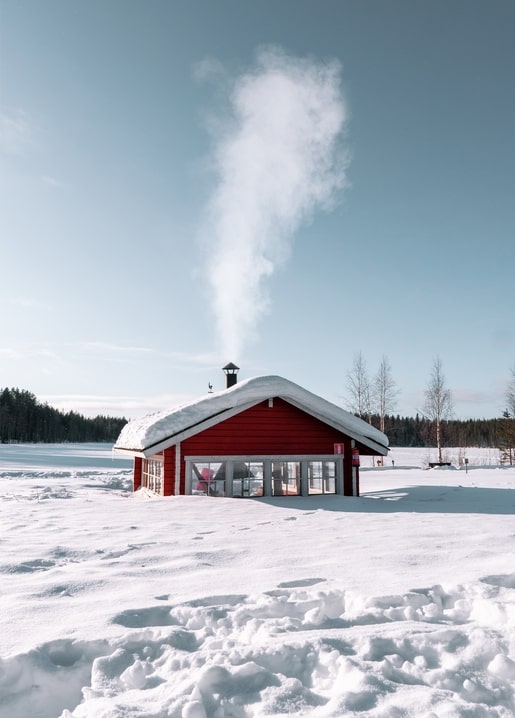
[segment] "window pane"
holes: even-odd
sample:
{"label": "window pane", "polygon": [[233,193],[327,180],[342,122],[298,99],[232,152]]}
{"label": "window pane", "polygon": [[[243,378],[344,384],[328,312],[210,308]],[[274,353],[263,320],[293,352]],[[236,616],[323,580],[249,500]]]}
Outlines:
{"label": "window pane", "polygon": [[163,463],[162,459],[144,459],[142,465],[142,486],[143,486],[156,493],[162,493],[163,483]]}
{"label": "window pane", "polygon": [[263,496],[263,462],[234,462],[233,467],[233,497]]}
{"label": "window pane", "polygon": [[300,476],[301,478],[300,462],[296,461],[276,461],[271,464],[272,482],[272,495],[300,495]]}
{"label": "window pane", "polygon": [[308,463],[308,494],[319,494],[323,492],[322,479],[322,461],[312,461]]}
{"label": "window pane", "polygon": [[335,475],[336,471],[336,465],[334,461],[323,461],[323,479],[324,477],[323,487],[324,493],[335,493],[336,489]]}
{"label": "window pane", "polygon": [[308,463],[308,490],[310,494],[335,493],[336,488],[335,483],[335,469],[336,465],[334,461],[313,461]]}
{"label": "window pane", "polygon": [[194,493],[202,493],[214,496],[225,496],[225,462],[196,462],[192,464],[192,476],[193,480],[192,487]]}

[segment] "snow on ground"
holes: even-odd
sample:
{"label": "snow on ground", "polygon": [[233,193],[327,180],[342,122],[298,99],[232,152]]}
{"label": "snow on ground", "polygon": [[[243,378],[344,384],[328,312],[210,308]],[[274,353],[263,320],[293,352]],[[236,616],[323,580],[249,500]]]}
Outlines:
{"label": "snow on ground", "polygon": [[[108,447],[80,446],[0,446],[0,715],[8,718],[241,718],[294,715],[321,718],[352,715],[374,718],[505,718],[515,716],[515,468],[498,467],[496,450],[449,451],[450,468],[426,470],[428,450],[393,449],[382,468],[365,459],[361,474],[362,497],[228,499],[199,496],[159,498],[130,491],[130,464],[112,456]],[[468,472],[457,467],[465,455],[469,459]]]}

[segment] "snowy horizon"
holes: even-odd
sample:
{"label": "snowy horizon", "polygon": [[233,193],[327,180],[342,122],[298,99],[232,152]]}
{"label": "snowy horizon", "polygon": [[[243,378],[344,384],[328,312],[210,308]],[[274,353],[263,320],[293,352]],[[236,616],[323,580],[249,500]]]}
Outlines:
{"label": "snowy horizon", "polygon": [[247,718],[293,715],[314,718],[402,716],[406,718],[511,718],[515,713],[515,585],[513,516],[515,512],[515,467],[499,467],[497,449],[447,449],[450,469],[425,469],[435,450],[392,448],[383,468],[373,466],[372,457],[363,457],[360,498],[334,496],[231,499],[194,496],[160,498],[143,491],[131,493],[131,462],[115,457],[107,445],[0,445],[0,506],[2,510],[0,620],[0,714],[15,718]]}
{"label": "snowy horizon", "polygon": [[[174,407],[198,400],[202,395],[207,394],[210,381],[201,386],[197,386],[195,391],[153,393],[148,395],[112,395],[64,394],[43,394],[36,398],[62,412],[76,411],[89,418],[101,415],[116,418],[125,418],[129,421],[135,420],[156,412],[169,410]],[[505,387],[499,383],[496,392],[489,396],[452,390],[454,406],[454,418],[459,421],[476,420],[480,421],[500,418],[505,408]],[[412,418],[422,413],[425,399],[425,390],[422,386],[404,406],[402,411],[399,407],[390,412],[391,415]],[[346,409],[345,386],[343,380],[341,386],[324,392],[320,396]],[[467,408],[477,403],[487,405],[490,407],[482,413]],[[216,390],[220,390],[225,387],[215,371],[208,376],[217,376]],[[313,382],[306,388],[317,393]],[[19,387],[31,392],[31,387]],[[508,370],[506,376],[506,386],[508,382]],[[412,410],[408,411],[408,404]]]}

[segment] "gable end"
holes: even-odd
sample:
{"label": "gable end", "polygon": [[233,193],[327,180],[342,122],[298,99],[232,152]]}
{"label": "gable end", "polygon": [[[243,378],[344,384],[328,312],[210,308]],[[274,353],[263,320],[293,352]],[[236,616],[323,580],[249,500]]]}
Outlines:
{"label": "gable end", "polygon": [[343,433],[302,409],[279,397],[273,397],[273,403],[266,399],[245,409],[182,441],[182,451],[184,456],[191,455],[198,456],[203,455],[218,456],[238,454],[247,455],[315,454],[334,454],[334,443],[343,441]]}

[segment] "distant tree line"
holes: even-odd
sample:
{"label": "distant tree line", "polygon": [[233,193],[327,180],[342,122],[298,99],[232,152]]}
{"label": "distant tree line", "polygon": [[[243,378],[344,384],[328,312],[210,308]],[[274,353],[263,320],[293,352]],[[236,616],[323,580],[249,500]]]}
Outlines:
{"label": "distant tree line", "polygon": [[100,415],[93,418],[88,418],[79,413],[72,411],[64,413],[44,403],[39,402],[32,392],[15,388],[0,389],[0,443],[25,442],[31,443],[90,442],[115,442],[122,428],[128,421],[124,418],[116,418]]}
{"label": "distant tree line", "polygon": [[[501,428],[501,419],[480,419],[454,420],[442,420],[440,426],[440,447],[480,447],[491,448],[499,446],[499,439]],[[390,416],[384,417],[384,430],[388,437],[390,446],[405,447],[423,447],[438,448],[438,443],[436,439],[433,420],[418,414],[414,417]],[[372,415],[371,422],[376,428],[380,428],[380,416]]]}
{"label": "distant tree line", "polygon": [[394,416],[398,391],[387,356],[383,356],[377,373],[370,379],[363,353],[359,352],[354,355],[353,365],[347,374],[347,406],[353,413],[387,434],[391,446],[434,447],[438,452],[438,461],[442,462],[442,447],[459,447],[472,446],[498,448],[501,463],[515,465],[515,367],[512,368],[505,392],[506,408],[498,419],[481,419],[457,420],[453,418],[453,400],[452,393],[446,384],[440,357],[434,359],[426,389],[424,405],[415,418]]}
{"label": "distant tree line", "polygon": [[507,408],[505,409],[499,422],[498,440],[496,445],[499,449],[500,453],[501,462],[506,464],[515,465],[515,366],[511,370],[511,377],[506,387],[505,396]]}

